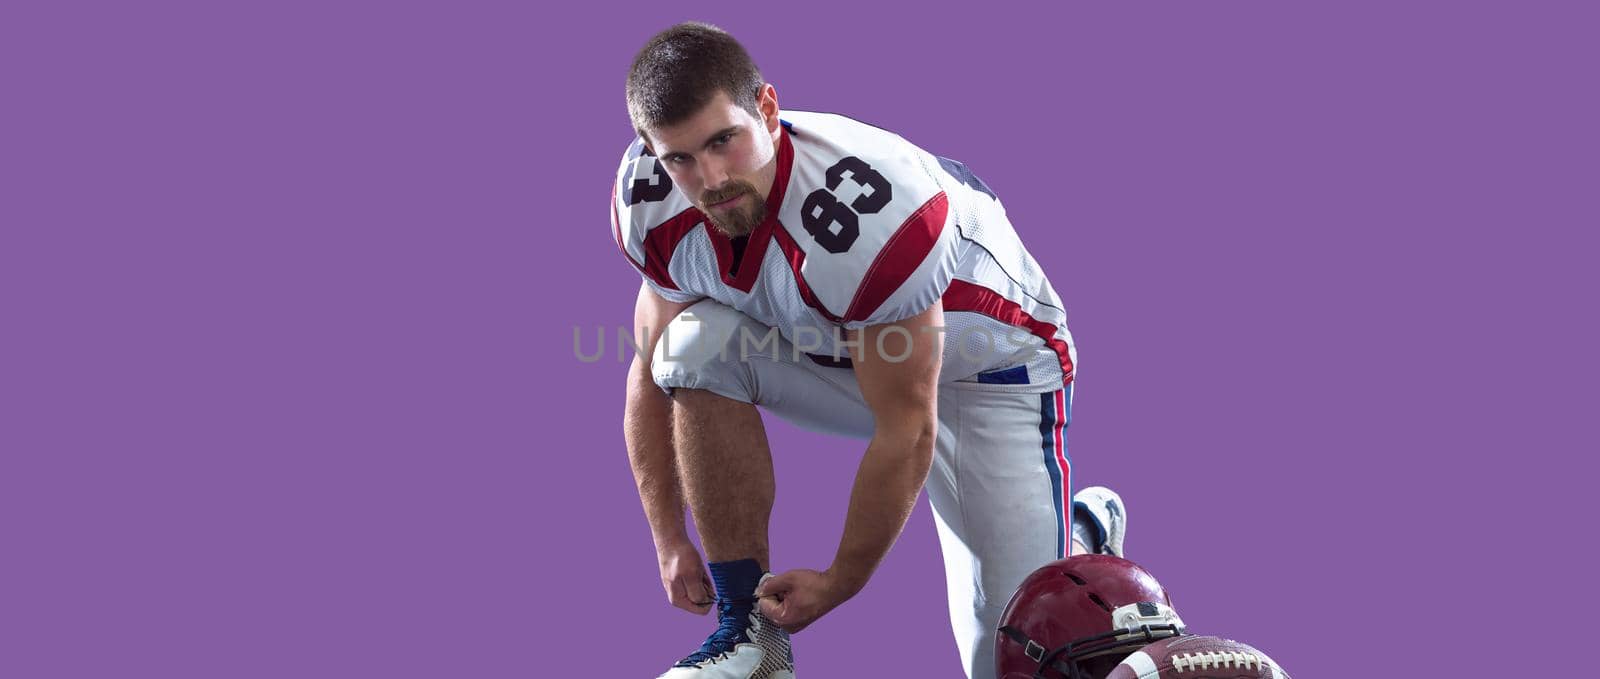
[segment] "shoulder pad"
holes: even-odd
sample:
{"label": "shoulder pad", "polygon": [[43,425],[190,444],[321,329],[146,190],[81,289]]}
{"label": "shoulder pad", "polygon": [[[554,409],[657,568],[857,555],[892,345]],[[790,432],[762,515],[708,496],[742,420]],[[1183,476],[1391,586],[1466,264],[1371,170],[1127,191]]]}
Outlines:
{"label": "shoulder pad", "polygon": [[[928,166],[938,167],[937,159],[893,133],[837,115],[792,112],[795,159],[779,219],[804,257],[800,272],[826,311],[849,327],[898,320],[924,310],[939,296],[954,270],[953,228],[945,229],[949,214],[948,200]],[[886,306],[891,297],[909,297]],[[928,289],[915,295],[910,288]]]}
{"label": "shoulder pad", "polygon": [[644,147],[642,140],[636,138],[628,148],[619,167],[612,193],[612,218],[613,234],[618,246],[632,264],[657,285],[671,290],[677,288],[666,273],[667,261],[657,261],[662,253],[652,253],[647,246],[648,236],[653,230],[683,218],[694,206],[674,186],[664,167]]}

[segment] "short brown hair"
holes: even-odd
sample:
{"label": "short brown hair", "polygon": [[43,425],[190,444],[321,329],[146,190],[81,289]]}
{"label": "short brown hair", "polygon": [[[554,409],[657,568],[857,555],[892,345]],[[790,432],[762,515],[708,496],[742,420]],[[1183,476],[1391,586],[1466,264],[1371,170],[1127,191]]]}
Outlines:
{"label": "short brown hair", "polygon": [[708,103],[719,91],[727,93],[734,103],[759,119],[758,98],[764,79],[746,50],[730,34],[715,26],[698,22],[683,22],[654,35],[637,54],[630,69],[626,90],[630,118],[636,130],[642,135],[646,129],[672,125],[688,119]]}

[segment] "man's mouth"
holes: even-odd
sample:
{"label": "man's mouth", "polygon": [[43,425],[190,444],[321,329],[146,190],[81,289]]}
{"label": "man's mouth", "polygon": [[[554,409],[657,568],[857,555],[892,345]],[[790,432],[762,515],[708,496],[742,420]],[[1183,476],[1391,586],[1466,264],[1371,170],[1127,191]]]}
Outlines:
{"label": "man's mouth", "polygon": [[726,209],[732,207],[735,202],[745,194],[739,193],[724,200],[711,204],[710,207],[718,209]]}

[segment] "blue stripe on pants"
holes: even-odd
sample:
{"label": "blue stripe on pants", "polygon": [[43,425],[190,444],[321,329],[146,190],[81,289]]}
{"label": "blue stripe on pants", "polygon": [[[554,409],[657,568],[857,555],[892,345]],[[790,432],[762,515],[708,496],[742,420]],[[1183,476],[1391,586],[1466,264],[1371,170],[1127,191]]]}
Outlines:
{"label": "blue stripe on pants", "polygon": [[1058,540],[1057,558],[1063,558],[1066,553],[1066,538],[1064,509],[1062,501],[1063,493],[1061,471],[1056,457],[1055,440],[1055,427],[1057,420],[1055,400],[1058,392],[1041,393],[1041,419],[1040,430],[1043,443],[1042,447],[1045,460],[1045,468],[1049,475],[1052,487],[1052,502],[1056,515],[1056,528]]}

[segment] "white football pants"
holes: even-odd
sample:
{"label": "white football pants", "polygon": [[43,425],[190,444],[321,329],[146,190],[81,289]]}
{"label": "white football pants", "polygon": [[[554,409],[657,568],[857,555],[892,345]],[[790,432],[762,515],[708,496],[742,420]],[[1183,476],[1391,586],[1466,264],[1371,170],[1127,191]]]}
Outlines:
{"label": "white football pants", "polygon": [[[1065,428],[1070,420],[1071,388],[1041,394],[997,391],[993,384],[942,383],[937,394],[939,421],[935,455],[926,485],[944,557],[951,624],[969,679],[994,679],[995,630],[1002,610],[1021,581],[1037,567],[1063,556],[1071,539],[1070,466],[1066,455]],[[693,304],[667,327],[653,357],[653,380],[669,393],[677,388],[702,389],[763,408],[800,427],[814,431],[862,439],[873,436],[873,417],[861,394],[852,368],[821,365],[755,320],[714,300]],[[778,344],[760,344],[770,337]]]}

